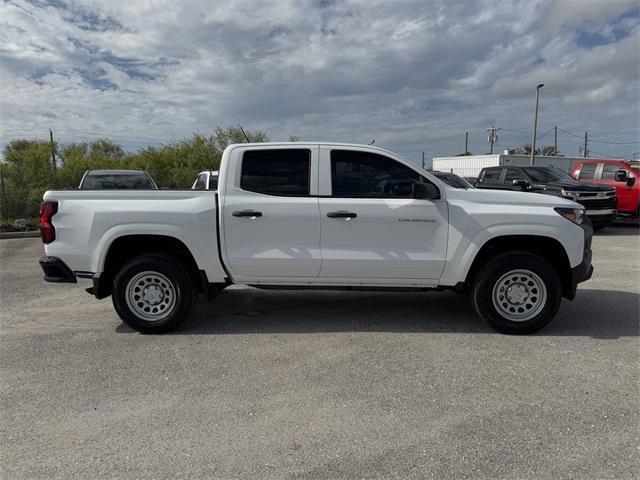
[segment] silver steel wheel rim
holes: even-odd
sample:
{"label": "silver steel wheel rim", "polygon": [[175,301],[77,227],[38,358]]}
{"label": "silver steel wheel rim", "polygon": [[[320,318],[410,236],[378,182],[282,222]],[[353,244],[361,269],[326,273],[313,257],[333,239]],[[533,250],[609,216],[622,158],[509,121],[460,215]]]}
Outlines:
{"label": "silver steel wheel rim", "polygon": [[162,320],[168,316],[174,308],[176,301],[176,292],[173,284],[169,281],[167,277],[157,272],[151,271],[145,271],[137,274],[130,279],[126,287],[126,293],[125,297],[128,308],[138,317],[143,320],[153,322]]}
{"label": "silver steel wheel rim", "polygon": [[538,315],[545,305],[547,300],[547,292],[545,284],[537,274],[528,270],[520,269],[511,271],[505,274],[495,283],[492,294],[493,304],[500,315],[506,319],[516,322],[523,322],[531,319]]}

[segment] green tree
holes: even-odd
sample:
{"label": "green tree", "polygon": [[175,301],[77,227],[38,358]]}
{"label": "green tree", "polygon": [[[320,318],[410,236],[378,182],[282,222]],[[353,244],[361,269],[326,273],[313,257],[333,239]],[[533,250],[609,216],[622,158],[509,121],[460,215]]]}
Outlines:
{"label": "green tree", "polygon": [[[242,131],[241,125],[224,128],[218,127],[214,130],[212,137],[215,145],[219,150],[223,151],[228,145],[236,143],[246,143],[247,141]],[[251,132],[244,130],[250,142],[255,143],[264,142],[268,141],[266,133],[262,131]]]}
{"label": "green tree", "polygon": [[[54,145],[59,161],[59,168],[54,170],[51,161],[51,146],[47,141],[15,140],[4,147],[4,164],[2,168],[5,190],[0,211],[6,217],[36,217],[43,194],[46,190],[57,188],[77,188],[82,177],[87,170],[102,169],[142,169],[149,172],[161,188],[189,188],[200,171],[218,169],[224,148],[230,144],[247,142],[239,126],[223,128],[219,127],[208,135],[194,133],[191,138],[160,147],[146,147],[135,153],[128,153],[120,146],[107,138],[84,142],[61,145]],[[267,142],[267,135],[262,131],[246,132],[251,142]]]}
{"label": "green tree", "polygon": [[55,182],[55,173],[51,161],[51,145],[45,141],[15,140],[6,145],[3,152],[5,163],[3,170],[5,187],[5,198],[3,208],[5,215],[11,218],[37,216],[42,196],[51,184]]}
{"label": "green tree", "polygon": [[[554,146],[543,146],[540,148],[536,148],[535,155],[540,155],[551,156],[558,155],[558,150],[557,152]],[[509,149],[509,154],[526,155],[531,155],[531,144],[527,144],[522,147],[520,147],[513,149]]]}

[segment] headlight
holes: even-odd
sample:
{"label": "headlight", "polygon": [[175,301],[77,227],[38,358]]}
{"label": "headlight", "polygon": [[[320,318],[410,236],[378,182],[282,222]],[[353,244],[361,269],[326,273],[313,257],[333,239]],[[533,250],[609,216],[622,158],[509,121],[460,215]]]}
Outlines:
{"label": "headlight", "polygon": [[582,208],[571,208],[559,207],[554,209],[555,211],[570,221],[579,225],[582,224],[585,210]]}
{"label": "headlight", "polygon": [[570,199],[575,200],[578,196],[577,192],[568,191],[563,188],[562,188],[560,192],[560,196],[565,198],[569,198]]}

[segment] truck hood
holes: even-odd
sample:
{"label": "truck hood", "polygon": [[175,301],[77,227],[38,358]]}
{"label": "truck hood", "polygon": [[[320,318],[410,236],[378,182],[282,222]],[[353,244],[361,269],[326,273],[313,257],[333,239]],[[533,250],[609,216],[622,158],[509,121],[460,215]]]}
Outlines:
{"label": "truck hood", "polygon": [[473,202],[492,204],[517,205],[546,206],[553,207],[582,207],[577,203],[560,197],[538,193],[522,192],[502,190],[478,189],[447,189],[446,193],[448,201],[455,200],[461,200]]}
{"label": "truck hood", "polygon": [[615,190],[615,187],[608,185],[592,184],[579,182],[554,182],[547,184],[547,187],[552,187],[558,190],[562,188],[568,191],[575,191],[598,192],[611,191]]}

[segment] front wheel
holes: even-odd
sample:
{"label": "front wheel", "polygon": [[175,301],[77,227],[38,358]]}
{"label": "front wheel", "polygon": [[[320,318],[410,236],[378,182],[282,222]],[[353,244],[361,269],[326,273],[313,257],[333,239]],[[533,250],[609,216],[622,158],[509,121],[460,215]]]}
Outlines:
{"label": "front wheel", "polygon": [[114,280],[112,299],[115,310],[124,323],[136,330],[145,333],[162,333],[173,329],[187,317],[195,300],[196,291],[189,274],[178,259],[169,256],[159,255],[146,255],[132,259],[121,268]]}
{"label": "front wheel", "polygon": [[533,332],[545,326],[555,317],[560,305],[562,293],[562,285],[557,271],[547,260],[535,254],[513,251],[495,256],[486,263],[474,279],[471,290],[471,300],[477,314],[496,330],[509,334],[524,334]]}

